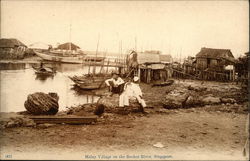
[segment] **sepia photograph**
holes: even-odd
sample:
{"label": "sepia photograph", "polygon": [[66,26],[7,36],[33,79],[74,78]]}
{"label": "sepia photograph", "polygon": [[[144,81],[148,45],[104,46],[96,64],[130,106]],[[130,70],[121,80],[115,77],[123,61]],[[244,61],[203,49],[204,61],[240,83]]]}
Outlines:
{"label": "sepia photograph", "polygon": [[194,160],[249,160],[249,77],[249,0],[158,0],[123,0],[119,1],[107,0],[38,0],[0,0],[0,160],[7,160]]}

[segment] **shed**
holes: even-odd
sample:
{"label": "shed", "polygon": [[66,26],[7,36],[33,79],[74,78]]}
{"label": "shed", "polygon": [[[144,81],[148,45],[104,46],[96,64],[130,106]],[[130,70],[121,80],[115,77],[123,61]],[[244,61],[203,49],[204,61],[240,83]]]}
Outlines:
{"label": "shed", "polygon": [[157,81],[163,82],[167,80],[168,78],[172,77],[172,71],[169,65],[168,64],[160,63],[146,63],[144,64],[139,66],[139,71],[138,75],[140,76],[140,79],[142,82],[149,83]]}

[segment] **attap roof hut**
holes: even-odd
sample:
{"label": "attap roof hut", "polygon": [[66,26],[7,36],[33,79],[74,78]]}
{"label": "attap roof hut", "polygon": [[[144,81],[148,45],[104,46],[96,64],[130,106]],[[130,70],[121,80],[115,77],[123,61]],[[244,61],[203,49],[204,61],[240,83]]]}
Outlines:
{"label": "attap roof hut", "polygon": [[7,38],[4,38],[0,39],[0,48],[12,48],[21,46],[26,47],[28,47],[26,45],[17,39],[12,38],[8,39]]}
{"label": "attap roof hut", "polygon": [[197,68],[200,69],[213,68],[217,67],[221,68],[225,65],[232,65],[235,63],[235,59],[230,49],[221,49],[205,48],[201,48],[200,52],[196,55],[197,64]]}
{"label": "attap roof hut", "polygon": [[151,52],[138,52],[137,54],[137,58],[138,64],[151,63],[159,63],[160,61],[160,57],[159,53]]}
{"label": "attap roof hut", "polygon": [[232,60],[234,59],[234,57],[230,49],[221,49],[205,48],[201,48],[201,50],[196,56],[196,58],[204,58],[219,59],[228,59],[228,58]]}

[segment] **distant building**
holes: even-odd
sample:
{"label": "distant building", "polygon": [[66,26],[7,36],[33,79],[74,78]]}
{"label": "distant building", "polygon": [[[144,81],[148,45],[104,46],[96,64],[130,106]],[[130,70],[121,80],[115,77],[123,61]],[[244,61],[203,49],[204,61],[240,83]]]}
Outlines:
{"label": "distant building", "polygon": [[3,38],[1,39],[0,40],[0,59],[20,59],[24,58],[26,48],[28,47],[20,41],[16,39],[12,38],[9,39]]}
{"label": "distant building", "polygon": [[79,49],[80,49],[80,47],[70,42],[69,42],[62,44],[58,45],[57,49],[64,50],[75,50],[75,51]]}
{"label": "distant building", "polygon": [[234,57],[230,49],[219,49],[205,48],[201,48],[201,50],[196,56],[196,68],[199,70],[203,70],[207,69],[208,70],[219,71],[223,71],[227,65],[234,65],[235,61]]}

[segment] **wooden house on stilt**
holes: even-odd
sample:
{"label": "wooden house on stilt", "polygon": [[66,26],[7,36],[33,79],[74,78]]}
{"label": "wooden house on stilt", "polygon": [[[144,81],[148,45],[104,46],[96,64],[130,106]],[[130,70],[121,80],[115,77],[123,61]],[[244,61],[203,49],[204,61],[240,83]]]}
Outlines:
{"label": "wooden house on stilt", "polygon": [[161,82],[165,81],[169,78],[171,77],[172,71],[171,73],[171,68],[169,67],[172,60],[172,59],[171,55],[162,55],[160,51],[152,51],[138,52],[132,51],[128,59],[128,65],[130,72],[131,70],[130,75],[131,77],[135,76],[139,76],[140,80],[141,81],[145,83],[149,83],[157,81],[161,81]]}

